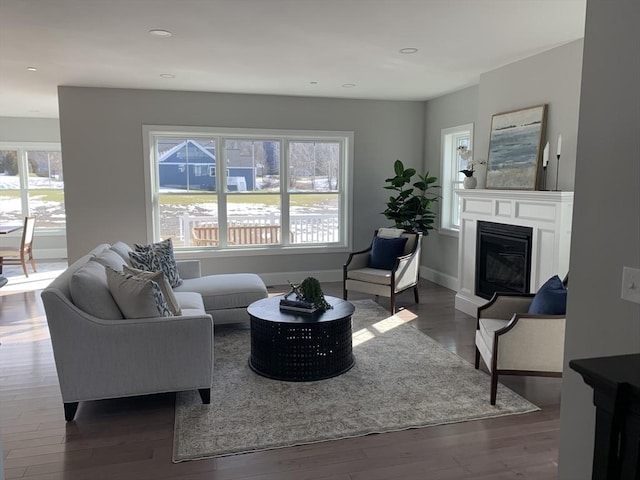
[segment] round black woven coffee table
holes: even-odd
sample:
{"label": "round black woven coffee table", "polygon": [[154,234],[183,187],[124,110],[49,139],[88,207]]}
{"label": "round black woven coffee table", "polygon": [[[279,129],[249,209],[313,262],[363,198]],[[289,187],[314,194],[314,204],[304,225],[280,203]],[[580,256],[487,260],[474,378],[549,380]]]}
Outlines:
{"label": "round black woven coffee table", "polygon": [[274,379],[290,381],[311,381],[324,379],[339,375],[347,371],[353,366],[355,361],[352,351],[352,338],[351,317],[355,308],[350,302],[326,295],[326,299],[334,308],[323,313],[317,312],[311,314],[282,311],[278,308],[282,295],[253,302],[248,308],[251,322],[251,353],[249,365],[256,373]]}

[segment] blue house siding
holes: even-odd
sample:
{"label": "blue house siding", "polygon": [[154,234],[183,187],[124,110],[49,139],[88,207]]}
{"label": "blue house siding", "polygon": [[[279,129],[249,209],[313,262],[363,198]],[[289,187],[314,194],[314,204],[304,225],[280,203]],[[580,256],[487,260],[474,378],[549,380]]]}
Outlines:
{"label": "blue house siding", "polygon": [[[216,158],[213,152],[203,148],[195,142],[187,140],[161,155],[159,162],[159,184],[161,188],[188,190],[216,191],[216,178],[215,174]],[[228,191],[246,190],[250,191],[254,189],[255,185],[254,167],[230,167],[227,176],[232,177],[228,183]],[[242,177],[244,182],[238,181],[238,177]]]}

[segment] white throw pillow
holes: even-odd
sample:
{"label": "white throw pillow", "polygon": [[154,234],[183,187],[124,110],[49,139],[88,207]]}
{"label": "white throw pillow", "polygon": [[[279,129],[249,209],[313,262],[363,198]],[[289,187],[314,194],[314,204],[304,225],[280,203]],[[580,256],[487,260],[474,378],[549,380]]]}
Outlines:
{"label": "white throw pillow", "polygon": [[384,227],[378,229],[378,232],[377,236],[379,237],[386,238],[395,238],[399,237],[404,233],[404,229],[390,228]]}
{"label": "white throw pillow", "polygon": [[151,280],[117,271],[109,267],[105,267],[109,289],[119,308],[122,312],[125,318],[133,319],[140,318],[151,318],[160,316],[165,317],[172,315],[162,292],[157,282]]}
{"label": "white throw pillow", "polygon": [[173,315],[181,315],[181,311],[180,306],[170,285],[166,277],[162,271],[150,272],[129,267],[128,265],[123,266],[123,271],[125,274],[129,274],[154,281],[158,284]]}

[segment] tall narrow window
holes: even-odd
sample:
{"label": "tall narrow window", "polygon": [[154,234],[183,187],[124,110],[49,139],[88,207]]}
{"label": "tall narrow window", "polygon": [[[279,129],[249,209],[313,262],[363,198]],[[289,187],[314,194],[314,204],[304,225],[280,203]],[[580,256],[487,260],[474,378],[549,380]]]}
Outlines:
{"label": "tall narrow window", "polygon": [[442,184],[441,221],[440,230],[442,233],[453,232],[457,232],[460,226],[459,217],[459,197],[455,190],[462,188],[464,176],[460,171],[467,168],[467,163],[459,154],[459,147],[464,146],[471,150],[473,147],[473,124],[467,124],[442,130],[441,138]]}
{"label": "tall narrow window", "polygon": [[36,228],[43,229],[64,228],[66,224],[64,197],[64,178],[62,166],[62,158],[59,144],[0,144],[0,200],[2,217],[5,222],[21,224],[26,216],[31,215],[36,217]]}

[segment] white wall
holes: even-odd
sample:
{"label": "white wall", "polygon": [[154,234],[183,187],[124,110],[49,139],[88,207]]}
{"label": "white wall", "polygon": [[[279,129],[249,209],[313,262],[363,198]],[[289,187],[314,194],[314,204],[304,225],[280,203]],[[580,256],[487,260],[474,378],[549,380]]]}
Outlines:
{"label": "white wall", "polygon": [[[75,259],[99,243],[121,240],[129,243],[146,241],[142,125],[198,125],[202,126],[355,131],[353,220],[354,248],[363,248],[368,245],[374,228],[389,223],[381,214],[388,196],[383,180],[393,174],[392,163],[398,158],[419,169],[423,160],[424,102],[397,102],[189,92],[59,87],[60,120],[65,180],[69,258]],[[311,255],[246,257],[204,259],[204,273],[241,271],[267,272],[341,270],[347,253]]]}
{"label": "white wall", "polygon": [[568,368],[568,360],[640,352],[640,305],[620,300],[623,265],[640,268],[640,144],[637,137],[640,132],[640,57],[637,52],[640,41],[640,1],[603,2],[598,0],[588,0],[587,7],[579,123],[567,324],[565,348],[565,370],[562,389],[559,471],[560,480],[591,479],[595,410],[592,403],[593,392],[577,373]]}
{"label": "white wall", "polygon": [[60,142],[59,119],[41,118],[1,117],[0,118],[0,142]]}
{"label": "white wall", "polygon": [[[441,129],[468,123],[474,123],[474,159],[486,159],[488,155],[491,120],[493,114],[545,103],[549,105],[547,124],[547,138],[551,144],[551,153],[555,155],[555,146],[559,132],[563,137],[563,152],[561,158],[559,189],[572,191],[574,186],[575,158],[577,136],[583,41],[578,40],[486,73],[481,75],[479,85],[428,101],[426,105],[425,161],[426,169],[440,177]],[[427,277],[437,281],[441,278],[447,279],[449,286],[457,280],[458,238],[435,233],[427,239],[423,251],[436,251],[437,255],[423,256],[423,272],[427,272]],[[486,170],[483,165],[477,169],[479,189],[485,185]],[[548,182],[555,186],[555,156],[549,165]]]}

